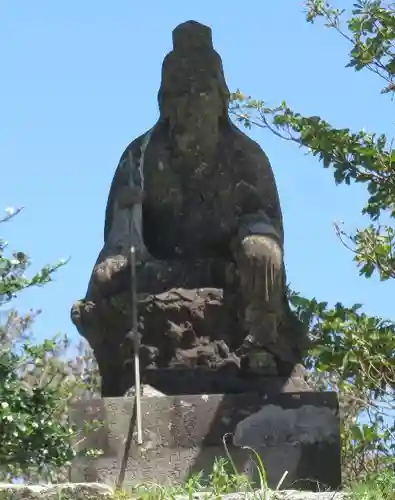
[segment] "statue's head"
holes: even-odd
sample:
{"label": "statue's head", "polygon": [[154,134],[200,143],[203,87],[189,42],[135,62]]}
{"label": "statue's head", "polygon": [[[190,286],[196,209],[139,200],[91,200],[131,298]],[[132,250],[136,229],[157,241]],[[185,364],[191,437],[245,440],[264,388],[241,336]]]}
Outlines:
{"label": "statue's head", "polygon": [[162,68],[162,79],[158,97],[161,119],[169,120],[172,126],[176,124],[181,127],[198,126],[198,122],[211,123],[228,118],[229,91],[225,81],[221,58],[213,48],[211,28],[194,21],[188,21],[176,27],[173,32],[173,50],[165,57]]}

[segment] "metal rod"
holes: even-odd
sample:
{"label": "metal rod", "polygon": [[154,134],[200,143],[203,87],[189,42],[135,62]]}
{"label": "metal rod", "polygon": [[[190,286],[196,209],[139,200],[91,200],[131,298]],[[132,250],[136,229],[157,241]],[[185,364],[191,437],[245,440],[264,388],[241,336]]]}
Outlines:
{"label": "metal rod", "polygon": [[136,413],[137,435],[137,442],[140,446],[143,442],[142,435],[141,399],[140,367],[140,359],[139,357],[140,343],[137,318],[137,304],[136,281],[136,268],[135,247],[131,245],[130,254],[131,276],[132,313],[132,327],[134,346],[134,360],[135,382],[135,391]]}

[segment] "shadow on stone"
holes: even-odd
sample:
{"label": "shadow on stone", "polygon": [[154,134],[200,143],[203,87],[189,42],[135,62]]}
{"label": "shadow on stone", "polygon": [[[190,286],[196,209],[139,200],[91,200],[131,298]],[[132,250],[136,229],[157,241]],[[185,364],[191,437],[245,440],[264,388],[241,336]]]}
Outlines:
{"label": "shadow on stone", "polygon": [[223,397],[211,422],[210,430],[202,440],[201,449],[194,462],[191,471],[192,475],[204,470],[205,475],[209,474],[218,456],[226,457],[223,445],[223,439],[226,434],[234,435],[227,440],[228,450],[238,471],[247,475],[259,488],[258,466],[253,452],[243,446],[251,448],[260,455],[264,463],[269,487],[275,489],[285,471],[289,472],[280,488],[291,488],[314,491],[337,490],[341,485],[340,450],[338,408],[337,396],[332,393],[270,393],[241,394]]}

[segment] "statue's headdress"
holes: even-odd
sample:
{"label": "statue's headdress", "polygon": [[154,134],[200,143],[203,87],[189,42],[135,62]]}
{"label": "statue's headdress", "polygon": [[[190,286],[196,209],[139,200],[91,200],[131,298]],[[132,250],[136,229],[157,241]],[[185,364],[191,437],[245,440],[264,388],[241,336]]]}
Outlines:
{"label": "statue's headdress", "polygon": [[195,21],[188,21],[176,27],[173,31],[173,50],[166,55],[162,67],[162,78],[158,96],[160,110],[169,95],[179,95],[193,91],[204,91],[209,80],[215,80],[219,87],[221,96],[227,109],[229,98],[229,90],[226,84],[221,59],[213,47],[211,28]]}

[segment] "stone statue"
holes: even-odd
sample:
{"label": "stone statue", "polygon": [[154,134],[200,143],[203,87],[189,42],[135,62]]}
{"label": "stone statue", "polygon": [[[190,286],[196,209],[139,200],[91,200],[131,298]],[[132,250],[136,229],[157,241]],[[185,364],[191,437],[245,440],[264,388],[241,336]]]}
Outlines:
{"label": "stone statue", "polygon": [[136,247],[136,283],[139,300],[139,330],[142,341],[141,355],[144,369],[194,368],[203,367],[214,370],[231,369],[241,373],[275,375],[289,377],[300,361],[305,343],[305,333],[288,306],[284,262],[284,234],[280,203],[271,164],[260,146],[237,128],[228,117],[229,93],[224,76],[221,59],[212,46],[211,28],[190,20],[173,30],[173,49],[164,59],[158,99],[160,116],[153,128],[132,142],[122,155],[111,185],[105,216],[104,244],[93,270],[85,299],[73,305],[72,318],[81,334],[87,338],[94,350],[102,377],[102,393],[106,396],[120,396],[133,382],[132,369],[126,369],[131,351],[128,333],[131,328],[130,285],[130,246]]}

